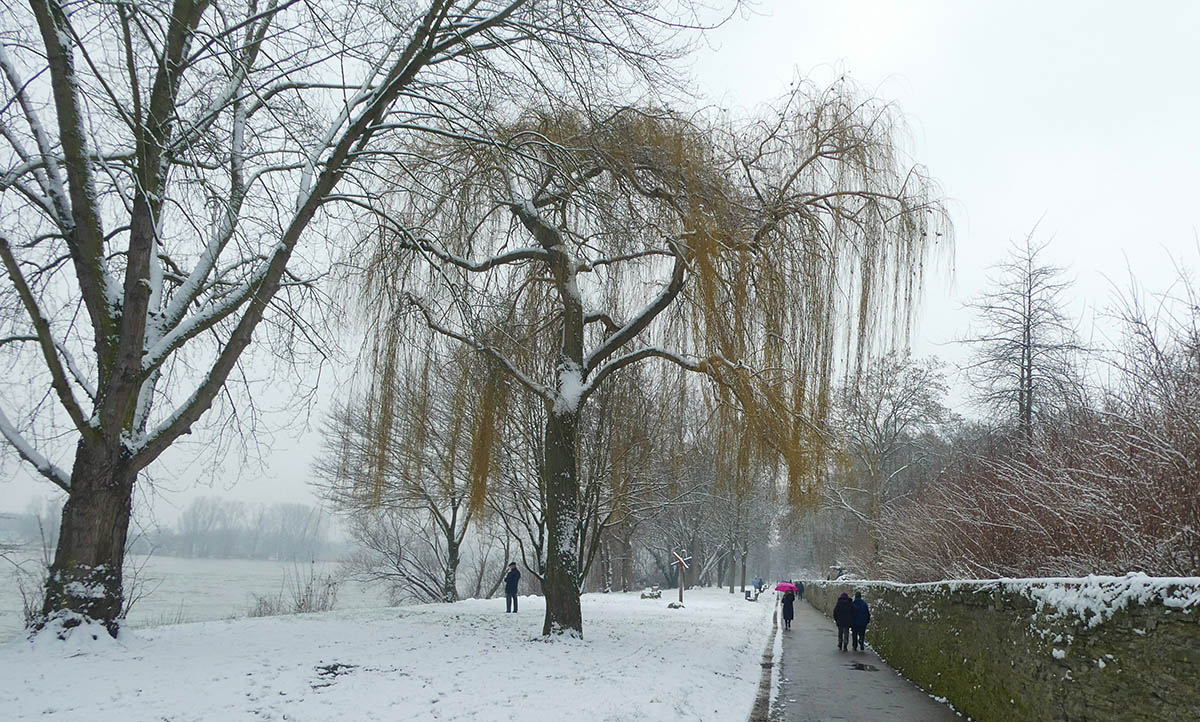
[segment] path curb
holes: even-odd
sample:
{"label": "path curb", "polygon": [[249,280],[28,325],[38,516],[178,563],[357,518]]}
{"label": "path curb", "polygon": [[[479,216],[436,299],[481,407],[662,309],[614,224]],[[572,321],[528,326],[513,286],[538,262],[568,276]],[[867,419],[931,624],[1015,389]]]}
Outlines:
{"label": "path curb", "polygon": [[776,606],[772,616],[772,626],[767,645],[762,658],[762,669],[756,698],[750,714],[748,722],[769,722],[770,704],[772,685],[772,675],[775,663],[774,658],[774,648],[778,630],[778,607]]}

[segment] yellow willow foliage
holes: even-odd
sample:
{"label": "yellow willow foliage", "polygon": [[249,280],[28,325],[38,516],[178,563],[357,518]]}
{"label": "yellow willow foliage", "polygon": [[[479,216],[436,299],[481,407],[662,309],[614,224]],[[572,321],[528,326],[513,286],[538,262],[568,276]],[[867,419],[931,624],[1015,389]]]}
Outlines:
{"label": "yellow willow foliage", "polygon": [[[906,166],[893,142],[894,114],[886,104],[872,103],[841,84],[821,90],[802,84],[775,106],[747,121],[726,126],[659,110],[617,109],[599,120],[571,111],[531,110],[512,122],[504,147],[432,142],[407,171],[432,179],[429,198],[410,200],[404,209],[410,231],[395,233],[402,242],[380,254],[380,264],[398,267],[380,280],[406,280],[410,262],[436,262],[429,253],[412,253],[422,233],[452,252],[479,259],[530,242],[506,206],[515,195],[537,194],[539,213],[581,262],[572,272],[587,305],[620,322],[639,310],[641,300],[681,278],[682,292],[635,343],[666,348],[709,376],[720,421],[731,481],[743,484],[745,467],[786,472],[788,499],[794,504],[811,504],[831,462],[827,430],[832,385],[839,371],[852,378],[873,345],[906,333],[933,234],[944,216],[933,185],[919,168]],[[551,378],[564,330],[596,342],[612,331],[610,322],[565,330],[561,301],[542,264],[527,260],[475,275],[441,264],[419,291],[457,329],[497,350],[528,377]],[[491,402],[485,389],[471,421],[471,479],[480,479],[494,442]],[[612,441],[614,486],[630,473],[620,454],[636,442],[619,436]],[[667,474],[683,475],[685,455],[668,455]],[[446,273],[448,290],[433,289],[436,273]],[[688,383],[679,377],[680,410]],[[678,430],[679,446],[686,449],[688,431]]]}
{"label": "yellow willow foliage", "polygon": [[405,445],[407,453],[401,453],[404,463],[400,473],[400,481],[408,486],[419,490],[426,471],[426,462],[430,431],[432,388],[438,381],[433,377],[432,356],[426,355],[415,378],[405,376],[405,391],[403,398],[403,436],[393,443]]}
{"label": "yellow willow foliage", "polygon": [[376,340],[373,352],[372,384],[368,394],[368,409],[367,418],[369,445],[367,450],[366,469],[368,484],[367,492],[370,503],[376,506],[380,504],[390,475],[397,376],[396,356],[399,342],[398,334],[390,333]]}
{"label": "yellow willow foliage", "polygon": [[508,408],[510,388],[508,381],[498,369],[492,369],[488,376],[474,410],[470,467],[469,510],[473,515],[482,509],[488,490],[488,480],[498,461],[497,457],[502,445],[502,431]]}

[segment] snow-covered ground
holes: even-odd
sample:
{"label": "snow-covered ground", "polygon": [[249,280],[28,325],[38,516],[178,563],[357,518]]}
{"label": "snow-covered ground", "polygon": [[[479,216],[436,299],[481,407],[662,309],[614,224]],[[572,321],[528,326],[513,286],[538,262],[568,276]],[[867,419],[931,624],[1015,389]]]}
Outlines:
{"label": "snow-covered ground", "polygon": [[468,600],[454,604],[339,611],[320,614],[172,625],[123,632],[120,640],[13,640],[0,645],[0,720],[77,720],[90,722],[160,720],[297,720],[313,722],[359,720],[676,720],[746,720],[753,703],[761,671],[760,660],[771,629],[771,599],[751,603],[722,589],[687,591],[684,609],[668,609],[669,598],[642,601],[637,594],[584,595],[585,638],[542,641],[543,599],[523,596],[519,615],[505,614],[502,600]]}

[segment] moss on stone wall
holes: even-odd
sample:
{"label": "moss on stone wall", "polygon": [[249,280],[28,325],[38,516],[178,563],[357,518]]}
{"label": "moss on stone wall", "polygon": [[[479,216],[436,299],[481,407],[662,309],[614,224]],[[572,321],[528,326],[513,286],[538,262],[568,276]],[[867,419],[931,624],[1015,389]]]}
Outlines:
{"label": "moss on stone wall", "polygon": [[[1078,722],[1200,720],[1200,604],[1167,605],[1160,595],[1108,610],[1102,618],[1089,618],[1048,605],[1011,584],[982,582],[909,585],[805,581],[806,599],[828,616],[839,594],[861,591],[873,610],[867,640],[882,658],[929,693],[949,700],[958,710],[980,722]],[[1070,589],[1071,580],[1054,580]]]}

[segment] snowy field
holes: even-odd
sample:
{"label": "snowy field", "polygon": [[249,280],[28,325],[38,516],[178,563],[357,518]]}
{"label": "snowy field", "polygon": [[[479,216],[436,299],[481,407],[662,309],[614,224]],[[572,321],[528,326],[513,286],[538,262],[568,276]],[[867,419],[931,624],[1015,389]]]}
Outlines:
{"label": "snowy field", "polygon": [[[128,567],[137,569],[137,593],[142,596],[132,605],[127,626],[138,628],[180,622],[190,622],[245,617],[254,603],[254,596],[276,596],[282,591],[285,599],[290,599],[290,588],[297,578],[306,579],[311,575],[337,574],[339,564],[335,562],[300,563],[256,560],[189,559],[154,555],[147,557],[131,557]],[[0,642],[20,634],[22,628],[22,602],[12,564],[0,560]],[[382,590],[344,581],[339,587],[336,608],[343,609],[384,606],[386,602]],[[36,570],[38,557],[31,552],[12,558]]]}
{"label": "snowy field", "polygon": [[771,624],[771,599],[751,603],[723,589],[687,591],[684,610],[667,609],[668,598],[642,601],[637,594],[584,595],[585,639],[540,640],[544,606],[540,597],[522,597],[520,614],[504,614],[502,600],[469,600],[453,604],[337,611],[323,614],[194,623],[133,630],[116,641],[102,637],[99,641],[11,640],[0,645],[0,719],[105,722],[244,720],[293,720],[313,722],[360,720],[506,721],[511,720],[746,720],[753,704]]}

